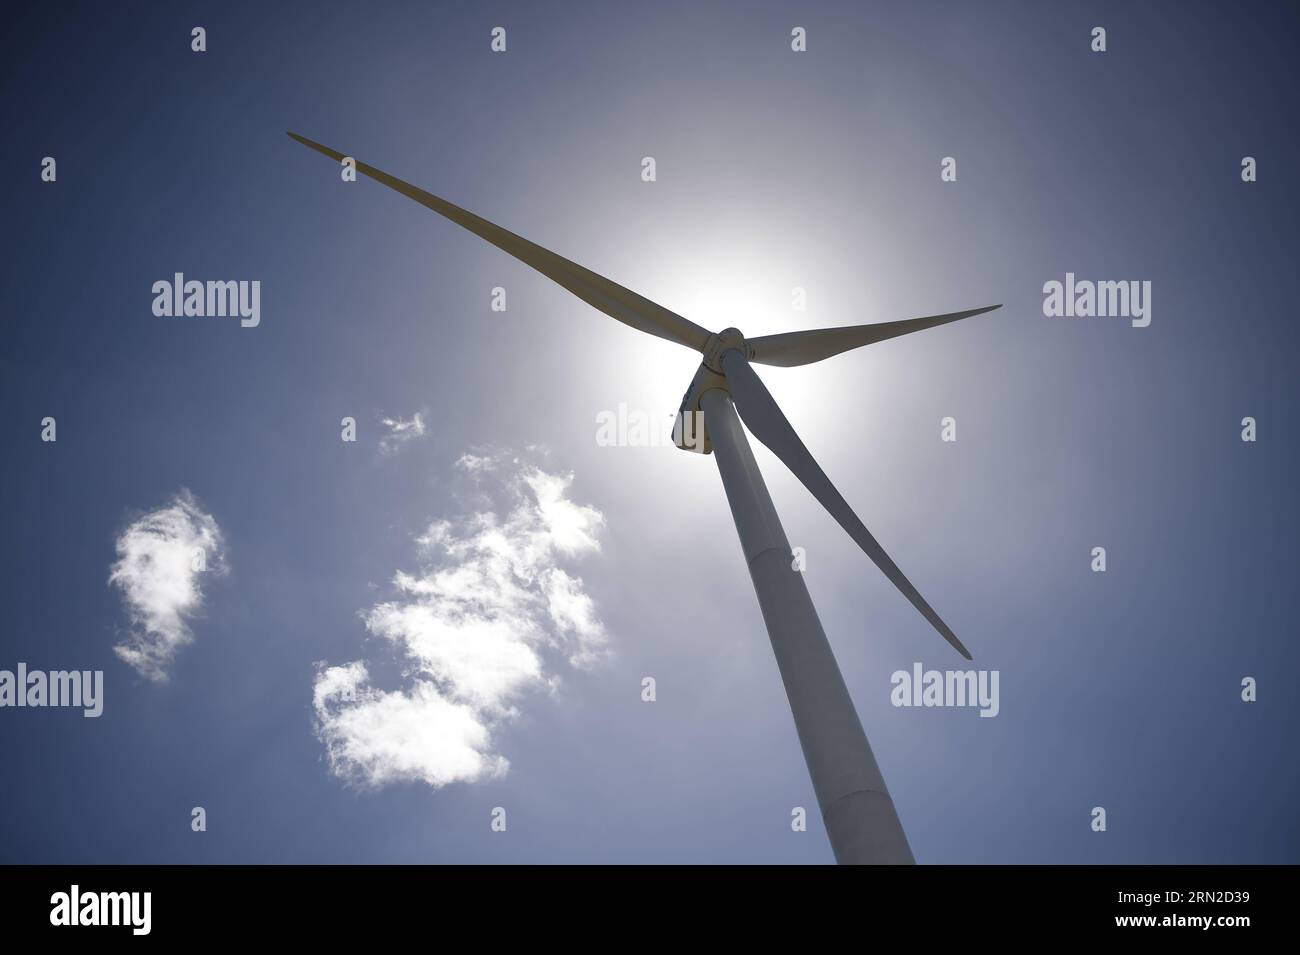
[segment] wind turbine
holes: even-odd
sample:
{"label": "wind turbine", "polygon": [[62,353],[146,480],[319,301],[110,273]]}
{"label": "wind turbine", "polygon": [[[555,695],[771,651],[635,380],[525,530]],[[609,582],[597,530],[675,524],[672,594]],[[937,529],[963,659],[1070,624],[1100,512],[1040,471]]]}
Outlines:
{"label": "wind turbine", "polygon": [[[786,691],[805,759],[836,860],[840,863],[912,864],[914,857],[826,637],[741,424],[741,420],[785,464],[924,617],[967,660],[971,654],[905,576],[855,514],[799,438],[750,363],[789,367],[812,363],[855,348],[988,312],[1001,305],[888,323],[798,331],[749,339],[733,327],[714,333],[620,285],[457,206],[358,160],[356,170],[460,225],[540,272],[601,312],[636,329],[701,352],[704,358],[683,400],[674,433],[678,447],[706,454],[713,450]],[[290,132],[289,137],[341,163],[345,154]]]}

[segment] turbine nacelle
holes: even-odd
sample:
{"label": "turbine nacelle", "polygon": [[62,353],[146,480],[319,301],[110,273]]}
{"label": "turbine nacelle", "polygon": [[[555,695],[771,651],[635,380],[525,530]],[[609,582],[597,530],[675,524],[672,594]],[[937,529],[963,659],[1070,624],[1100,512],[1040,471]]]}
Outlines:
{"label": "turbine nacelle", "polygon": [[[709,367],[706,360],[699,367],[682,400],[673,428],[673,443],[680,449],[705,455],[712,453],[712,445],[708,433],[701,401],[703,394],[712,389],[728,390],[725,375]],[[737,330],[728,329],[731,333]]]}

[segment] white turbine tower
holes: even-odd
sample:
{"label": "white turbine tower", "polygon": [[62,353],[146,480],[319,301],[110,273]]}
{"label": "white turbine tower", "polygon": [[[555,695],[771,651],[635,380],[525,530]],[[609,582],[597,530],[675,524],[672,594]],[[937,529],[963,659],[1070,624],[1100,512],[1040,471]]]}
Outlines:
{"label": "white turbine tower", "polygon": [[[999,306],[880,324],[799,331],[747,340],[735,327],[714,333],[624,287],[461,208],[362,162],[355,169],[451,220],[522,261],[600,311],[636,329],[701,352],[704,359],[683,400],[675,431],[677,446],[705,453],[714,452],[791,708],[798,735],[834,854],[839,863],[911,864],[914,860],[908,842],[802,577],[794,567],[791,549],[739,420],[786,465],[938,632],[968,660],[971,654],[905,576],[855,514],[804,445],[754,370],[751,362],[786,367],[812,363],[858,347],[991,311]],[[346,155],[290,132],[291,138],[341,163]]]}

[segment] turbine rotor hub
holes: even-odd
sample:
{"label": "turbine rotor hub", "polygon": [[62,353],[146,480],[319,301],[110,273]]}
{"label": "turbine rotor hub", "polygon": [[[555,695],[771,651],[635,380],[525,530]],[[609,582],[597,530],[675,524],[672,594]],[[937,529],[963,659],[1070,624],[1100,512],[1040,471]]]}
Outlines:
{"label": "turbine rotor hub", "polygon": [[703,352],[703,363],[708,369],[722,375],[721,358],[726,351],[733,349],[740,351],[748,360],[752,355],[752,351],[741,331],[733,327],[729,327],[710,336],[705,345]]}

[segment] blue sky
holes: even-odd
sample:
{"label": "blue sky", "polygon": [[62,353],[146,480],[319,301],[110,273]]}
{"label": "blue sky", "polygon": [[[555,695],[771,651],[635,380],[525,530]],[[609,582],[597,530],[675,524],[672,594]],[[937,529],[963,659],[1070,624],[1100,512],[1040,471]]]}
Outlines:
{"label": "blue sky", "polygon": [[[1297,862],[1296,649],[1290,610],[1297,534],[1294,292],[1296,12],[1287,5],[684,3],[521,4],[74,6],[17,14],[3,42],[3,400],[5,562],[0,668],[103,669],[105,713],[0,708],[2,862],[829,862],[831,857],[713,460],[660,447],[601,447],[595,420],[607,409],[673,413],[699,359],[611,321],[485,243],[371,181],[343,184],[334,165],[284,136],[292,128],[448,198],[714,329],[734,324],[749,334],[907,318],[1003,302],[1001,311],[795,369],[762,369],[761,375],[845,497],[986,669],[1000,671],[1000,714],[890,706],[891,672],[960,661],[770,454],[756,451],[872,744],[919,862]],[[312,696],[323,669],[367,661],[372,688],[409,693],[411,658],[366,623],[383,605],[428,606],[396,584],[466,562],[423,552],[418,539],[440,520],[470,541],[475,514],[508,522],[523,477],[537,472],[564,486],[564,500],[592,512],[591,545],[547,551],[533,584],[562,569],[590,604],[602,653],[575,666],[582,628],[557,628],[543,589],[513,606],[538,628],[513,634],[537,659],[511,692],[472,707],[509,770],[437,786],[415,773],[377,787],[336,771]],[[148,679],[113,651],[141,629],[111,572],[141,518],[168,508],[184,489],[220,529],[222,572],[201,573],[165,683]],[[1152,323],[1044,317],[1042,286],[1066,275],[1152,282]],[[174,274],[261,282],[261,322],[153,316],[151,285]],[[425,432],[384,453],[384,423],[420,413]],[[810,808],[809,832],[790,831],[791,807]],[[489,30],[507,27],[507,53],[489,51]],[[460,464],[467,453],[501,463],[487,473]],[[1258,158],[1258,182],[1240,181],[1242,156]],[[792,26],[808,29],[807,53],[789,50]],[[1092,547],[1107,548],[1107,573],[1090,572]],[[1258,679],[1258,702],[1240,701],[1242,677]],[[1095,25],[1107,27],[1108,52],[1088,49]],[[190,52],[193,26],[207,28],[207,53]],[[41,157],[57,158],[57,182],[40,181]],[[958,181],[940,182],[942,157],[957,158]],[[40,442],[43,417],[57,418],[58,442]],[[1242,417],[1258,419],[1258,441],[1240,441]],[[939,441],[943,417],[957,418],[958,441]],[[1090,831],[1092,807],[1107,808],[1107,832]],[[208,810],[207,832],[190,831],[193,806]],[[357,419],[357,442],[340,441],[342,417]],[[656,182],[640,180],[642,157],[656,157]],[[508,290],[507,312],[489,309],[495,286]],[[488,827],[496,806],[509,812],[506,833]],[[791,309],[791,288],[807,289],[807,311]],[[641,701],[643,677],[656,678],[657,701]]]}

